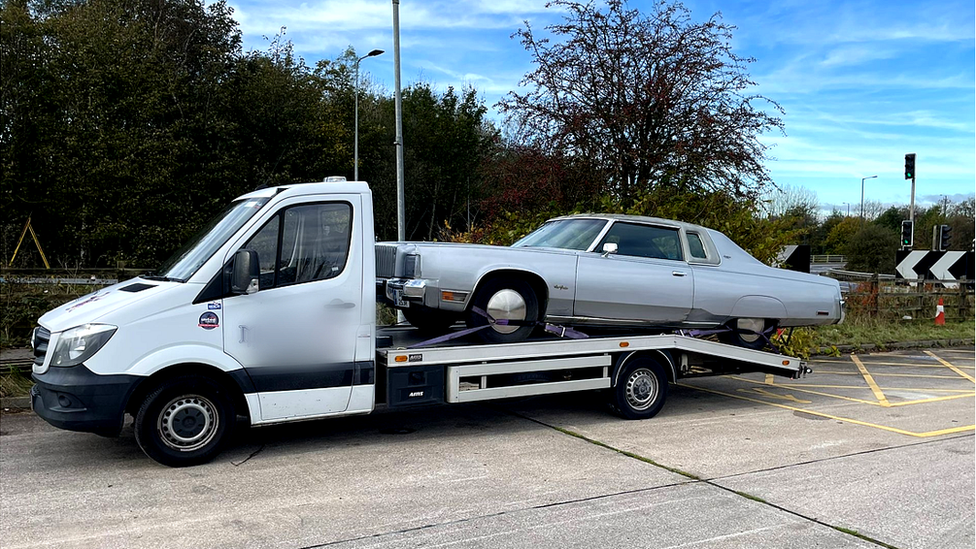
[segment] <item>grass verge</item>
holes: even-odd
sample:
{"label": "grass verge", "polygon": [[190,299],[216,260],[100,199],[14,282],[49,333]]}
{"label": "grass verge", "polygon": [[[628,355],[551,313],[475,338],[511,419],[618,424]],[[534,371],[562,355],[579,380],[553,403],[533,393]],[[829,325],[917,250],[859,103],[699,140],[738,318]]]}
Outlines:
{"label": "grass verge", "polygon": [[28,395],[33,382],[29,376],[17,371],[12,371],[8,373],[0,374],[0,397],[4,398],[13,397],[24,396]]}
{"label": "grass verge", "polygon": [[933,320],[915,321],[889,320],[855,317],[840,325],[824,326],[813,329],[812,347],[816,349],[836,347],[842,345],[862,346],[868,344],[874,344],[881,348],[893,343],[921,341],[936,341],[952,339],[973,339],[976,321],[970,320],[948,322],[943,326],[935,326]]}

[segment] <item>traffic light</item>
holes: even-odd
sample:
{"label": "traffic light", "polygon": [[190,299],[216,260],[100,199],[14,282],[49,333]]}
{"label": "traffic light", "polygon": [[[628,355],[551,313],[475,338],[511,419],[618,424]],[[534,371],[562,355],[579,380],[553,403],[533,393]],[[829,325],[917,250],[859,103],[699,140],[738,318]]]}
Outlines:
{"label": "traffic light", "polygon": [[951,242],[951,235],[952,229],[950,225],[943,224],[939,228],[939,251],[946,251],[949,249]]}
{"label": "traffic light", "polygon": [[906,180],[915,178],[915,167],[916,153],[907,153],[905,156],[905,178]]}
{"label": "traffic light", "polygon": [[913,245],[913,225],[912,221],[908,220],[903,220],[901,230],[901,246],[904,248],[911,248]]}

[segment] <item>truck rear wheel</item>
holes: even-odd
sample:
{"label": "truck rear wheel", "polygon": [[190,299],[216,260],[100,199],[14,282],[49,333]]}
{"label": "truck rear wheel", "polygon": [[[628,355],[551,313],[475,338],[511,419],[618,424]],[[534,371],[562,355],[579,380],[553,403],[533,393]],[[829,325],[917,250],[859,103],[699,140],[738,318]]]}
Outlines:
{"label": "truck rear wheel", "polygon": [[613,391],[612,407],[622,417],[626,419],[645,419],[653,417],[662,409],[666,400],[668,389],[668,381],[663,369],[656,361],[645,357],[641,357],[628,362],[620,373],[616,386]]}
{"label": "truck rear wheel", "polygon": [[165,381],[155,390],[150,393],[140,406],[135,418],[135,438],[140,448],[151,458],[164,465],[178,467],[201,464],[212,460],[219,452],[233,430],[236,414],[231,399],[217,383],[204,377],[194,376],[182,376]]}

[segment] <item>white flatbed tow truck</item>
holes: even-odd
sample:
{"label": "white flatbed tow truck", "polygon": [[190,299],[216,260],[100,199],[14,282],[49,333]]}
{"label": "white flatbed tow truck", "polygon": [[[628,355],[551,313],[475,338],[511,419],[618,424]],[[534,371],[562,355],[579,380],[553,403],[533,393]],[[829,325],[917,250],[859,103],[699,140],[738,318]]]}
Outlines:
{"label": "white flatbed tow truck", "polygon": [[372,195],[363,182],[328,182],[284,186],[256,191],[236,200],[157,273],[122,282],[59,307],[42,316],[32,338],[34,353],[32,407],[37,414],[58,428],[117,436],[128,413],[133,416],[136,440],[146,454],[164,465],[183,466],[207,462],[220,452],[240,418],[255,426],[369,413],[379,407],[394,408],[431,404],[472,402],[588,390],[603,390],[617,413],[627,419],[651,418],[664,406],[669,382],[692,376],[761,372],[795,378],[810,372],[803,360],[682,335],[609,335],[572,340],[547,336],[519,343],[482,344],[460,339],[423,346],[418,331],[410,327],[377,328]]}

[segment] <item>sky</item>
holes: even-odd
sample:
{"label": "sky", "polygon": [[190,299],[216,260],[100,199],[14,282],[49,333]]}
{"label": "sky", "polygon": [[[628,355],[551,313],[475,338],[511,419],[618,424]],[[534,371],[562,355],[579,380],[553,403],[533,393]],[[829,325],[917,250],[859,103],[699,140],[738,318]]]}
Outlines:
{"label": "sky", "polygon": [[[732,43],[735,54],[756,59],[748,68],[758,92],[779,103],[784,109],[785,136],[777,131],[761,138],[772,147],[767,167],[778,187],[814,190],[823,209],[858,212],[863,177],[878,176],[863,183],[866,201],[903,205],[910,201],[911,182],[904,179],[904,154],[916,152],[916,203],[925,206],[947,198],[954,203],[976,194],[976,13],[973,0],[943,1],[870,0],[858,1],[818,0],[735,1],[686,0],[693,19],[700,22],[720,11],[723,21],[736,26]],[[545,7],[545,0],[400,0],[401,85],[424,81],[441,90],[473,85],[500,126],[502,121],[493,106],[506,94],[518,88],[522,76],[534,69],[529,55],[512,34],[528,22],[536,32],[562,19],[564,13]],[[243,35],[245,50],[268,48],[268,39],[285,27],[285,37],[310,66],[322,58],[335,59],[350,45],[361,55],[378,48],[385,54],[362,61],[360,72],[374,84],[392,92],[394,85],[392,0],[229,0]],[[654,4],[650,0],[630,0],[629,6],[650,14]]]}

